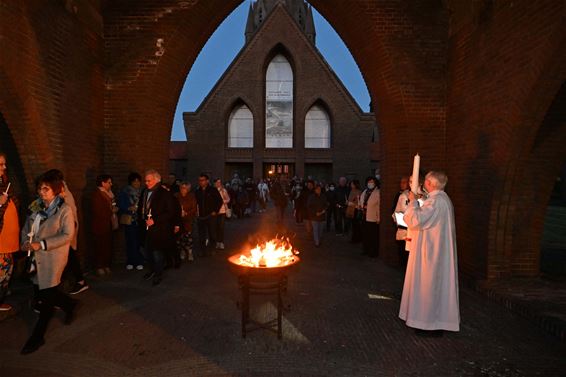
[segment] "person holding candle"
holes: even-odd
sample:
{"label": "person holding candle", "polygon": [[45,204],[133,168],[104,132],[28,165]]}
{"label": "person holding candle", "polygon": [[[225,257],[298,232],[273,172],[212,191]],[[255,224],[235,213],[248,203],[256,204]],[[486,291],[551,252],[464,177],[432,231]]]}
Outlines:
{"label": "person holding candle", "polygon": [[322,185],[318,183],[314,186],[313,193],[308,197],[307,206],[308,216],[312,223],[312,230],[315,247],[320,247],[322,241],[324,224],[326,217],[326,212],[329,206],[328,200],[326,196],[322,194]]}
{"label": "person holding candle", "polygon": [[70,324],[74,319],[77,302],[64,293],[59,289],[62,274],[66,265],[70,246],[75,230],[75,222],[72,209],[60,195],[64,186],[62,181],[57,179],[52,175],[43,174],[37,181],[37,188],[40,200],[33,203],[30,209],[30,213],[21,232],[21,249],[30,253],[35,267],[32,279],[38,293],[38,300],[39,318],[31,335],[21,351],[22,354],[27,354],[35,351],[44,344],[44,334],[57,306],[65,312],[65,324]]}
{"label": "person holding candle", "polygon": [[4,302],[8,289],[9,284],[13,269],[13,253],[19,250],[19,225],[17,209],[15,202],[14,189],[12,188],[6,173],[7,169],[7,159],[5,154],[0,152],[0,311],[9,311],[12,307]]}
{"label": "person holding candle", "polygon": [[162,186],[161,181],[161,175],[155,170],[152,169],[145,172],[145,180],[146,188],[142,191],[138,208],[138,223],[140,224],[141,238],[141,243],[144,247],[145,255],[150,271],[144,275],[144,280],[152,280],[152,285],[158,285],[162,280],[165,259],[168,251],[175,249],[175,234],[179,232],[182,215],[180,202],[174,197],[172,193]]}
{"label": "person holding candle", "polygon": [[410,327],[415,328],[418,335],[431,336],[441,336],[443,330],[454,331],[459,331],[460,318],[457,267],[457,255],[454,213],[452,202],[444,190],[448,179],[445,173],[438,171],[431,171],[425,176],[424,187],[428,194],[428,198],[420,206],[414,191],[409,193],[409,205],[403,217],[412,235],[412,244],[405,277],[399,316]]}

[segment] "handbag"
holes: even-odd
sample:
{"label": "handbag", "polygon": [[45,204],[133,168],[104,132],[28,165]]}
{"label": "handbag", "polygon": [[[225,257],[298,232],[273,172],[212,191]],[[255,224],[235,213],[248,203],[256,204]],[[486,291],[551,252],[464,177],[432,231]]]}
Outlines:
{"label": "handbag", "polygon": [[124,225],[131,225],[132,223],[132,216],[129,214],[121,214],[119,218],[119,224]]}
{"label": "handbag", "polygon": [[346,218],[348,218],[353,219],[355,214],[355,209],[356,209],[354,205],[348,205],[346,209],[345,214]]}

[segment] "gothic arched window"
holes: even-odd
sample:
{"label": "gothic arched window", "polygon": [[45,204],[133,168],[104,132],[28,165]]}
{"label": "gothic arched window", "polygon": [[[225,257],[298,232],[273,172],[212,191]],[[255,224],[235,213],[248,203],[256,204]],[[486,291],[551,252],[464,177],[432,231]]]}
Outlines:
{"label": "gothic arched window", "polygon": [[253,148],[253,114],[245,104],[242,104],[234,108],[230,116],[228,126],[228,147],[233,148]]}
{"label": "gothic arched window", "polygon": [[266,139],[265,144],[266,148],[293,148],[293,73],[291,65],[283,55],[279,54],[273,58],[268,67],[266,75],[266,120],[265,131]]}
{"label": "gothic arched window", "polygon": [[305,148],[330,148],[331,127],[330,122],[330,118],[324,108],[318,105],[314,105],[309,110],[305,118]]}

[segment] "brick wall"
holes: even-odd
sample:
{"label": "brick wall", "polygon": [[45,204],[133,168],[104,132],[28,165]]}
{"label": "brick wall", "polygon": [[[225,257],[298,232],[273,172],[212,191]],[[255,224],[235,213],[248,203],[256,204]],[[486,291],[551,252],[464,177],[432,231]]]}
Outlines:
{"label": "brick wall", "polygon": [[457,225],[459,241],[460,267],[466,272],[476,277],[491,278],[515,275],[531,276],[538,273],[538,258],[540,246],[541,218],[548,201],[553,180],[558,173],[561,157],[549,155],[547,160],[535,157],[548,154],[542,151],[534,152],[532,148],[534,139],[546,113],[564,79],[564,2],[556,1],[494,1],[470,2],[464,10],[460,1],[450,3],[452,17],[450,24],[447,137],[447,170],[451,179],[449,184],[457,211]]}
{"label": "brick wall", "polygon": [[[48,168],[59,168],[65,173],[67,182],[80,207],[81,221],[84,213],[83,199],[91,184],[93,172],[98,171],[101,165],[102,141],[103,91],[101,18],[95,2],[82,2],[76,6],[65,6],[65,2],[53,1],[37,1],[31,2],[7,1],[0,4],[0,31],[0,110],[13,138],[30,191],[33,192],[33,179]],[[84,238],[81,233],[81,242],[84,247]]]}

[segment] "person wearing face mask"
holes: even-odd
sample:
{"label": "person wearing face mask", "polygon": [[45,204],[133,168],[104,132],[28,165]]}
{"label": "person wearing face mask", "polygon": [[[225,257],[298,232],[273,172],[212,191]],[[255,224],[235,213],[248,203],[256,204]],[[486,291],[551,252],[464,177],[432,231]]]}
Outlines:
{"label": "person wearing face mask", "polygon": [[337,218],[337,204],[338,200],[336,191],[335,190],[335,185],[333,182],[328,185],[328,189],[325,193],[326,199],[328,203],[328,207],[326,211],[326,231],[330,233],[331,225],[333,222],[336,233],[338,233]]}
{"label": "person wearing face mask", "polygon": [[366,180],[366,188],[362,193],[360,197],[359,205],[362,212],[362,227],[363,255],[367,255],[372,258],[378,257],[379,247],[379,231],[380,215],[379,211],[380,205],[380,198],[379,183],[376,177],[368,177]]}

